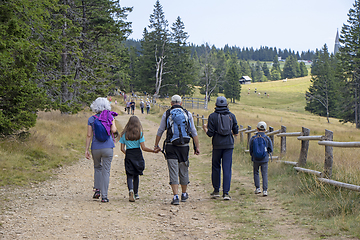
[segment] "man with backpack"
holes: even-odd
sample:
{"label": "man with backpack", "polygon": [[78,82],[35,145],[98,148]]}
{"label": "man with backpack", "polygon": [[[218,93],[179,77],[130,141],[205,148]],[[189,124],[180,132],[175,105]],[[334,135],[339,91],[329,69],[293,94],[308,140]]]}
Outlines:
{"label": "man with backpack", "polygon": [[232,167],[232,157],[234,146],[234,139],[233,135],[237,136],[239,129],[235,115],[229,111],[227,102],[225,97],[221,96],[216,99],[216,107],[214,112],[209,115],[208,120],[208,124],[203,124],[203,129],[209,137],[212,137],[212,143],[213,147],[212,156],[212,171],[211,178],[214,191],[210,194],[211,198],[216,198],[221,196],[219,192],[220,188],[221,176],[221,166],[222,164],[223,178],[223,200],[231,200],[229,193],[231,183]]}
{"label": "man with backpack", "polygon": [[263,196],[268,196],[268,168],[269,154],[271,154],[273,150],[271,139],[265,135],[265,132],[267,127],[266,122],[262,121],[257,124],[257,134],[251,138],[249,144],[251,159],[253,162],[253,168],[254,182],[256,189],[254,194],[261,194],[260,183],[259,172],[259,168],[261,168],[261,171],[263,183]]}
{"label": "man with backpack", "polygon": [[171,204],[174,205],[179,205],[180,201],[178,193],[178,187],[180,182],[182,192],[181,197],[181,202],[186,202],[188,198],[187,187],[189,183],[189,176],[188,172],[189,162],[189,143],[191,138],[193,138],[194,148],[194,154],[198,155],[200,153],[199,148],[199,141],[193,119],[192,114],[182,107],[181,97],[178,95],[171,96],[171,108],[164,112],[156,136],[154,150],[160,149],[159,144],[160,140],[163,133],[166,129],[166,138],[163,147],[163,152],[167,161],[169,172],[170,184],[174,195]]}

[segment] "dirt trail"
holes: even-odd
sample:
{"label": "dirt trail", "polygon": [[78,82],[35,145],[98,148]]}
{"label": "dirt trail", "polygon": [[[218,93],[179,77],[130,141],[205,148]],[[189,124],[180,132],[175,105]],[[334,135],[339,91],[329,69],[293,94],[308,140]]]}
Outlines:
{"label": "dirt trail", "polygon": [[[133,203],[129,202],[123,160],[124,156],[121,152],[117,142],[112,163],[109,192],[110,203],[102,203],[98,200],[92,200],[93,172],[93,162],[82,157],[76,164],[57,170],[55,178],[27,189],[19,188],[10,191],[1,188],[0,197],[11,199],[1,218],[0,239],[96,239],[100,238],[113,239],[222,239],[228,238],[227,232],[236,224],[219,222],[214,215],[210,214],[209,210],[214,204],[208,195],[211,189],[207,189],[196,181],[190,167],[190,184],[188,190],[190,197],[187,203],[182,203],[178,206],[172,206],[170,202],[172,193],[168,181],[167,165],[162,154],[144,153],[146,164],[144,175],[140,177],[140,199]],[[285,217],[288,213],[279,206],[274,197],[261,198],[264,203],[264,208],[269,210],[265,213],[279,223],[275,228],[287,239],[312,239],[308,231],[296,225],[291,217]],[[145,115],[138,114],[143,126],[147,146],[152,148],[158,125],[145,119]],[[252,180],[248,178],[234,175],[233,180],[242,182],[249,192],[253,190]],[[201,161],[209,161],[209,156],[205,155],[195,156],[191,153],[191,158],[197,158]],[[117,120],[123,123],[127,122],[129,115],[125,114],[117,117]],[[240,201],[234,198],[230,201]]]}

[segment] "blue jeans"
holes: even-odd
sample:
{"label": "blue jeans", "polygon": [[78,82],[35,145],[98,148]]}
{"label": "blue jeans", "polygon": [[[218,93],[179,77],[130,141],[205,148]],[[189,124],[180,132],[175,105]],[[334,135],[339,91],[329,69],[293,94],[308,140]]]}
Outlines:
{"label": "blue jeans", "polygon": [[257,162],[253,162],[253,166],[254,182],[256,188],[260,188],[259,167],[260,168],[261,168],[262,179],[263,181],[263,191],[267,191],[268,187],[268,162],[262,163]]}
{"label": "blue jeans", "polygon": [[231,179],[232,171],[232,159],[233,149],[213,149],[212,156],[212,174],[211,176],[212,180],[212,184],[215,192],[219,192],[220,188],[221,178],[221,166],[222,164],[223,178],[223,194],[227,194],[230,190]]}

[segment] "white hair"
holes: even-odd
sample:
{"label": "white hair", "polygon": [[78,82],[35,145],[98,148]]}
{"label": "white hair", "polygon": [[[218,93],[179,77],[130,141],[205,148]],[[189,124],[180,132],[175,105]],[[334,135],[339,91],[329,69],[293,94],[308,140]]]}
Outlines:
{"label": "white hair", "polygon": [[94,100],[90,106],[93,112],[98,113],[102,112],[104,110],[111,110],[111,106],[109,101],[106,99],[108,98],[98,97],[95,101]]}

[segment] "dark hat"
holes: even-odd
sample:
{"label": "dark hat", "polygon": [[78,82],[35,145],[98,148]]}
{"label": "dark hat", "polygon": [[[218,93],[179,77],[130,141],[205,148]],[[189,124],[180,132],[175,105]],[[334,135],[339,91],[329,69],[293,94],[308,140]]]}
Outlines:
{"label": "dark hat", "polygon": [[218,97],[217,97],[215,105],[218,107],[223,107],[225,106],[226,108],[227,104],[227,101],[225,97],[221,96],[220,96]]}

